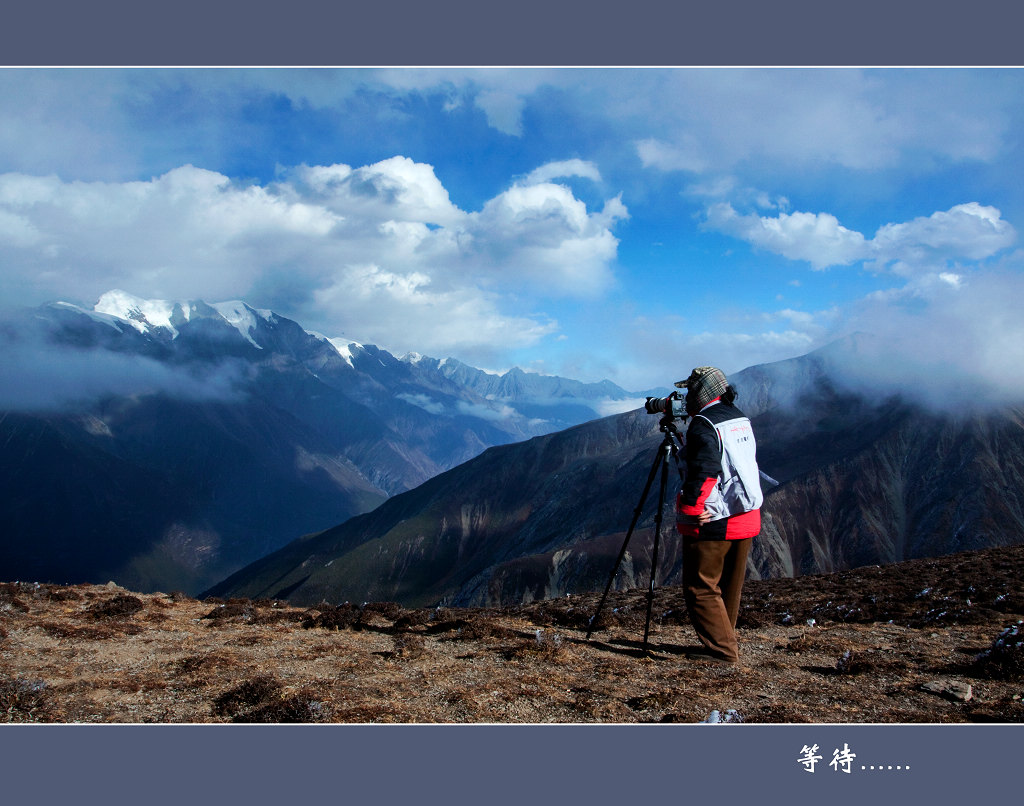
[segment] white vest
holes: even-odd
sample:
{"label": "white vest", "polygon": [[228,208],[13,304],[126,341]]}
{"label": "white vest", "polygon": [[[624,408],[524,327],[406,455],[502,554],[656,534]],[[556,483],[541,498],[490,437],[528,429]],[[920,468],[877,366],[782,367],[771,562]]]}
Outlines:
{"label": "white vest", "polygon": [[763,500],[758,466],[755,459],[756,447],[752,428],[748,417],[739,417],[716,424],[703,415],[694,415],[703,418],[716,430],[722,457],[718,482],[706,501],[705,508],[711,515],[711,520],[717,520],[761,508]]}

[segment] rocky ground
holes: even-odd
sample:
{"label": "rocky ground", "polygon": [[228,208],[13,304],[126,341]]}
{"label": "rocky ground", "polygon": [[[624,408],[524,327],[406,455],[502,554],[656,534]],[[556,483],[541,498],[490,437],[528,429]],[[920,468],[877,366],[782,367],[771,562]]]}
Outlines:
{"label": "rocky ground", "polygon": [[739,628],[742,662],[728,668],[684,656],[695,643],[678,588],[656,590],[648,653],[642,651],[646,591],[614,592],[602,610],[590,641],[585,634],[599,594],[578,595],[502,610],[408,610],[392,603],[295,608],[282,601],[196,600],[176,593],[136,594],[114,586],[59,586],[20,582],[0,583],[0,722],[210,723],[221,722],[609,723],[735,721],[754,723],[943,723],[1024,721],[1024,597],[1019,582],[1024,564],[1024,545],[798,579],[747,582]]}

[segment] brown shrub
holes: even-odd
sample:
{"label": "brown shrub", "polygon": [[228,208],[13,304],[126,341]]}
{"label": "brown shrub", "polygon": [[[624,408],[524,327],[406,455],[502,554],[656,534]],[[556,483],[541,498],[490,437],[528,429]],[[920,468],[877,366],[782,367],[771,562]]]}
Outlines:
{"label": "brown shrub", "polygon": [[234,717],[243,712],[265,704],[272,699],[280,697],[282,686],[274,677],[265,675],[250,679],[218,696],[213,702],[213,711],[214,715]]}
{"label": "brown shrub", "polygon": [[218,605],[201,618],[215,622],[251,622],[256,611],[252,602],[248,600],[234,600]]}
{"label": "brown shrub", "polygon": [[49,601],[63,602],[70,601],[79,601],[83,599],[82,594],[78,591],[71,587],[56,585],[43,586],[39,593],[39,597]]}
{"label": "brown shrub", "polygon": [[142,600],[135,596],[123,594],[118,594],[110,599],[92,606],[86,611],[95,619],[107,619],[122,618],[130,616],[144,608],[144,604]]}
{"label": "brown shrub", "polygon": [[426,649],[424,636],[412,633],[401,633],[393,636],[392,640],[394,649],[394,656],[399,658],[408,659],[413,659],[422,656]]}
{"label": "brown shrub", "polygon": [[301,625],[306,629],[317,628],[338,630],[345,629],[360,630],[364,626],[362,620],[362,611],[360,607],[347,602],[338,606],[332,606],[328,604],[322,604],[311,610],[306,612]]}
{"label": "brown shrub", "polygon": [[235,723],[311,723],[328,721],[328,709],[323,701],[307,690],[286,697],[282,695],[283,685],[272,676],[263,675],[248,680],[217,697],[213,704],[214,715],[229,716]]}
{"label": "brown shrub", "polygon": [[47,634],[54,638],[81,641],[88,641],[105,640],[126,635],[138,634],[144,629],[139,625],[134,623],[112,620],[104,624],[80,626],[73,625],[66,622],[45,622],[38,625]]}
{"label": "brown shrub", "polygon": [[363,606],[362,610],[366,613],[371,613],[379,615],[393,622],[403,615],[404,611],[401,605],[395,602],[369,602]]}
{"label": "brown shrub", "polygon": [[231,721],[246,723],[315,723],[329,721],[329,711],[325,703],[307,691],[269,703],[253,711],[235,716]]}
{"label": "brown shrub", "polygon": [[27,613],[30,609],[23,599],[18,595],[20,591],[19,586],[12,583],[0,583],[0,612],[9,611],[18,611],[22,613]]}
{"label": "brown shrub", "polygon": [[430,615],[428,611],[422,610],[414,610],[412,611],[403,611],[395,621],[393,626],[396,631],[408,630],[428,624],[430,619]]}
{"label": "brown shrub", "polygon": [[216,679],[224,673],[237,667],[240,663],[234,656],[226,652],[215,651],[201,655],[194,655],[180,659],[175,665],[177,673],[187,677],[197,684]]}
{"label": "brown shrub", "polygon": [[507,659],[531,659],[546,662],[562,662],[567,656],[565,641],[560,633],[548,633],[543,630],[538,629],[533,638],[523,640],[506,650],[504,654]]}
{"label": "brown shrub", "polygon": [[482,640],[490,638],[505,639],[514,637],[518,634],[491,619],[474,614],[467,617],[433,624],[428,627],[427,632],[431,634],[440,633],[446,633],[441,640],[457,641],[462,640]]}

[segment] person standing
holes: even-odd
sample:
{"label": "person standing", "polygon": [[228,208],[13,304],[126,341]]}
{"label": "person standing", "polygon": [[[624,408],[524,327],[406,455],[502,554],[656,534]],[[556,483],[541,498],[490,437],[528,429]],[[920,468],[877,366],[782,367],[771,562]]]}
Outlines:
{"label": "person standing", "polygon": [[687,390],[685,404],[690,420],[685,442],[686,476],[676,500],[676,526],[683,539],[682,578],[688,612],[703,649],[694,654],[730,665],[739,662],[739,653],[735,630],[748,557],[752,541],[761,531],[760,509],[763,499],[756,457],[756,444],[750,421],[734,404],[737,396],[721,369],[708,366],[695,368],[688,378],[674,385]]}

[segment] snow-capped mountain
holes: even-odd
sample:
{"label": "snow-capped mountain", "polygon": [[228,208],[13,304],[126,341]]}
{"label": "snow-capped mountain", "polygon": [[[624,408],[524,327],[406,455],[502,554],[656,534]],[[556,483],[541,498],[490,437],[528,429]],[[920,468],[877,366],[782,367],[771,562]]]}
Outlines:
{"label": "snow-capped mountain", "polygon": [[609,384],[590,385],[513,370],[497,377],[452,361],[412,356],[400,359],[383,349],[311,333],[291,319],[238,302],[148,300],[111,290],[91,308],[65,303],[49,304],[0,321],[0,347],[6,359],[0,371],[0,507],[8,527],[0,541],[0,577],[53,581],[116,581],[139,590],[178,589],[195,592],[300,535],[334,525],[475,456],[487,448],[550,432],[605,414],[609,406],[636,407],[641,399]]}

